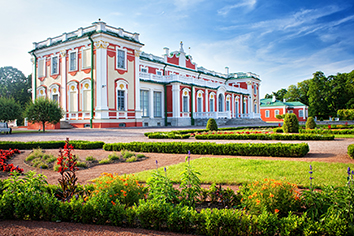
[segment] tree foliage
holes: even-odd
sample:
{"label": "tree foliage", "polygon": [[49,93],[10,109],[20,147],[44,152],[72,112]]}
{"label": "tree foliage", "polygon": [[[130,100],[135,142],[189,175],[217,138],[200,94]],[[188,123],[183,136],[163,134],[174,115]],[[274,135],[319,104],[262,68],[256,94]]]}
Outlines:
{"label": "tree foliage", "polygon": [[284,98],[284,96],[287,92],[287,90],[283,88],[281,89],[280,89],[276,92],[272,92],[272,94],[267,94],[266,93],[265,98],[269,98],[268,99],[273,97],[274,96],[277,98],[275,99],[282,101]]}
{"label": "tree foliage", "polygon": [[22,118],[21,117],[21,108],[19,104],[12,98],[10,98],[0,97],[0,121],[2,121],[6,122],[18,119]]}
{"label": "tree foliage", "polygon": [[7,67],[0,67],[0,96],[8,98],[12,97],[20,104],[23,109],[26,104],[31,98],[32,77],[30,74],[27,78],[20,70],[9,66]]}
{"label": "tree foliage", "polygon": [[299,123],[297,117],[294,113],[287,113],[284,118],[283,129],[285,134],[286,133],[298,133],[299,131]]}
{"label": "tree foliage", "polygon": [[64,115],[64,111],[59,107],[57,102],[52,100],[41,98],[37,98],[34,102],[30,102],[26,108],[24,115],[28,118],[28,121],[32,123],[41,122],[43,128],[43,132],[45,132],[45,123],[50,123],[54,124],[58,123],[63,116]]}

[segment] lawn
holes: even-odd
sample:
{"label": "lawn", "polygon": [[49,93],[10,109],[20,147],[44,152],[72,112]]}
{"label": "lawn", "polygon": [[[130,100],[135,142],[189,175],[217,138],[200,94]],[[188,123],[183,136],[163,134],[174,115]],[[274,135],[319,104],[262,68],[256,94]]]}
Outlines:
{"label": "lawn", "polygon": [[[257,180],[269,179],[282,180],[286,179],[288,182],[297,184],[299,187],[310,188],[309,176],[309,165],[313,166],[313,184],[315,187],[334,186],[343,186],[346,184],[347,172],[347,167],[354,168],[354,164],[314,162],[267,160],[253,160],[237,158],[202,158],[191,161],[191,165],[201,174],[199,177],[203,183],[217,183],[235,185],[250,183]],[[167,167],[167,176],[178,183],[179,179],[179,175],[184,168],[185,164],[181,163]],[[136,173],[135,175],[139,181],[145,182],[150,177],[153,170]],[[163,166],[158,170],[163,171]]]}

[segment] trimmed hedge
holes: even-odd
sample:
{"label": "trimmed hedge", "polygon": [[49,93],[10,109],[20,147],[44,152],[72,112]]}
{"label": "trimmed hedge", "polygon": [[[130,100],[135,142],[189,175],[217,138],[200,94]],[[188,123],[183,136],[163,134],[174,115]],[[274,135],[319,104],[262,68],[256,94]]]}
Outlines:
{"label": "trimmed hedge", "polygon": [[146,135],[149,139],[187,139],[191,136],[188,134],[180,134],[173,132],[152,132]]}
{"label": "trimmed hedge", "polygon": [[254,140],[334,140],[334,135],[330,135],[308,134],[279,134],[275,133],[271,134],[263,134],[256,133],[258,134],[212,134],[196,135],[195,138],[198,139],[218,139],[239,140],[249,140],[247,139]]}
{"label": "trimmed hedge", "polygon": [[[65,144],[65,141],[47,141],[29,142],[7,141],[0,141],[0,149],[21,149],[19,150],[28,149],[40,148],[45,149],[52,149],[63,148]],[[68,142],[76,149],[99,149],[103,147],[104,146],[104,142],[100,141],[93,142],[89,141],[73,140]]]}
{"label": "trimmed hedge", "polygon": [[299,132],[303,134],[354,134],[354,129],[300,129]]}
{"label": "trimmed hedge", "polygon": [[223,155],[246,156],[263,156],[286,157],[304,157],[309,151],[309,147],[307,143],[292,144],[280,143],[237,143],[219,144],[207,142],[131,142],[129,143],[106,143],[103,147],[104,150],[109,151],[119,151],[123,149],[138,152],[170,153],[181,154],[186,154],[189,150],[193,154],[202,154]]}
{"label": "trimmed hedge", "polygon": [[348,150],[348,154],[353,160],[354,158],[354,144],[350,144],[352,145],[349,145],[347,149]]}

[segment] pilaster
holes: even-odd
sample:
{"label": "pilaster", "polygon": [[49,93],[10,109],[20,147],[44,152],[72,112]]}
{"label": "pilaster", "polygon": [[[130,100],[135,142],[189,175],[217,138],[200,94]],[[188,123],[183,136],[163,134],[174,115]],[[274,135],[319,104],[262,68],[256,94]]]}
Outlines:
{"label": "pilaster", "polygon": [[173,83],[172,86],[172,92],[173,110],[173,117],[175,118],[179,118],[180,116],[180,84],[178,83]]}
{"label": "pilaster", "polygon": [[140,61],[140,50],[135,50],[135,109],[136,113],[135,114],[136,118],[141,118],[140,97],[140,67],[139,69]]}
{"label": "pilaster", "polygon": [[[62,70],[61,75],[62,82],[61,83],[61,92],[60,90],[61,96],[61,106],[65,112],[66,114],[67,110],[67,71],[67,67],[66,58],[67,54],[66,50],[62,50],[61,52],[60,50],[61,62],[62,63],[61,70]],[[66,115],[63,116],[62,120],[66,120]]]}

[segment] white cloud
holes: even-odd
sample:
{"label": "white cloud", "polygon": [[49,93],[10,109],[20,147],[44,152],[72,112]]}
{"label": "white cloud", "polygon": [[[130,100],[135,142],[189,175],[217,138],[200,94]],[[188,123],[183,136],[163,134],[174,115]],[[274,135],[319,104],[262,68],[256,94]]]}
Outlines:
{"label": "white cloud", "polygon": [[192,7],[204,1],[205,0],[174,0],[174,4],[178,10],[185,10],[187,8]]}
{"label": "white cloud", "polygon": [[244,0],[241,2],[233,5],[229,5],[222,8],[217,11],[219,15],[221,15],[225,16],[232,10],[238,8],[247,8],[249,10],[255,9],[254,8],[257,2],[257,0]]}

